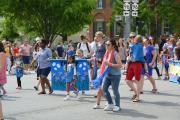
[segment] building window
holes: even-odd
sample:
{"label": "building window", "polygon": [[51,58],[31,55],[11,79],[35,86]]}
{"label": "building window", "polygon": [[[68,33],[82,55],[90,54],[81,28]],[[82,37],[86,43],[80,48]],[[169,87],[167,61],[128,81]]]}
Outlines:
{"label": "building window", "polygon": [[106,29],[105,21],[103,20],[96,20],[98,21],[94,21],[93,26],[93,30],[94,34],[98,31],[103,31],[101,32],[105,33],[105,27]]}
{"label": "building window", "polygon": [[111,6],[112,8],[113,6],[113,5],[115,1],[116,0],[111,0],[110,4]]}
{"label": "building window", "polygon": [[103,9],[104,0],[97,0],[97,9]]}

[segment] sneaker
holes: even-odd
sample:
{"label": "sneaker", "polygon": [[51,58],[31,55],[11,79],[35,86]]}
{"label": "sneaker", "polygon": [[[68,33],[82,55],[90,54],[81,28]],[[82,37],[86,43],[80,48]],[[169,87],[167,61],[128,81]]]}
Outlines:
{"label": "sneaker", "polygon": [[113,111],[114,112],[119,112],[121,110],[119,106],[114,106]]}
{"label": "sneaker", "polygon": [[73,92],[75,95],[75,97],[78,97],[79,91],[73,91]]}
{"label": "sneaker", "polygon": [[108,104],[108,102],[106,102],[105,105],[106,107]]}
{"label": "sneaker", "polygon": [[35,85],[34,88],[37,92],[38,90],[38,89]]}
{"label": "sneaker", "polygon": [[20,89],[18,90],[22,89],[22,88],[18,86],[16,89]]}
{"label": "sneaker", "polygon": [[92,108],[95,109],[100,109],[101,108],[99,104],[98,106],[97,104]]}
{"label": "sneaker", "polygon": [[64,101],[66,101],[70,99],[70,96],[68,94],[64,99]]}
{"label": "sneaker", "polygon": [[114,107],[114,105],[112,104],[108,104],[104,109],[104,111],[112,111]]}
{"label": "sneaker", "polygon": [[163,80],[168,80],[168,78],[166,77],[164,77]]}

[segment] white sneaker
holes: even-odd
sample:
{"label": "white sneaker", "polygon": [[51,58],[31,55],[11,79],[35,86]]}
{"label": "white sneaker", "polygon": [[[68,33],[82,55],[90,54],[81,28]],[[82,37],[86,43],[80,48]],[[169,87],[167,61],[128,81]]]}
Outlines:
{"label": "white sneaker", "polygon": [[108,102],[106,102],[105,105],[106,107],[108,104]]}
{"label": "white sneaker", "polygon": [[95,109],[100,109],[101,108],[99,104],[98,106],[97,104],[92,108]]}
{"label": "white sneaker", "polygon": [[78,93],[76,97],[79,101],[81,98],[80,93],[79,95]]}
{"label": "white sneaker", "polygon": [[104,111],[112,111],[114,107],[114,105],[112,104],[108,104],[104,109]]}
{"label": "white sneaker", "polygon": [[119,106],[114,106],[113,111],[113,112],[117,112],[121,110]]}
{"label": "white sneaker", "polygon": [[70,99],[70,96],[68,94],[64,99],[64,101],[66,101]]}

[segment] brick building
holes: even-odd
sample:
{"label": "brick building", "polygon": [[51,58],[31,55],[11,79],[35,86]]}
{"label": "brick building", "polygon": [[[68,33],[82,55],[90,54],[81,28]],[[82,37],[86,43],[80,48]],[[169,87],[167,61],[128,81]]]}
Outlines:
{"label": "brick building", "polygon": [[106,35],[109,37],[111,33],[109,32],[111,31],[109,25],[108,27],[108,22],[109,22],[112,15],[112,8],[113,2],[116,0],[97,0],[97,3],[96,10],[94,10],[93,15],[93,23],[90,25],[88,33],[89,35],[89,40],[93,40],[95,32],[97,31],[101,31]]}

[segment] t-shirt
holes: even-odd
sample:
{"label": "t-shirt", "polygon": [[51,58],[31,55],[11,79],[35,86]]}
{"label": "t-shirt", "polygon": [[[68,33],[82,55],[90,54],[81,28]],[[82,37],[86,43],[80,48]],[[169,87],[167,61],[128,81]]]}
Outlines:
{"label": "t-shirt", "polygon": [[72,82],[74,74],[75,76],[76,74],[76,66],[73,64],[68,64],[67,67],[67,77],[66,82]]}
{"label": "t-shirt", "polygon": [[151,62],[153,58],[153,54],[151,53],[155,50],[153,46],[152,45],[148,45],[145,49],[146,55],[146,61],[147,63],[151,63]]}
{"label": "t-shirt", "polygon": [[23,68],[18,66],[16,68],[16,76],[18,77],[22,77],[23,75]]}
{"label": "t-shirt", "polygon": [[[77,47],[78,48],[84,51],[83,52],[83,53],[85,57],[89,57],[87,56],[90,55],[91,48],[89,45],[90,44],[88,44],[82,42],[78,44]],[[90,51],[88,51],[87,45],[89,46],[89,49]],[[81,43],[81,47],[80,45]],[[79,46],[80,46],[80,47],[79,48]]]}
{"label": "t-shirt", "polygon": [[41,51],[39,51],[37,59],[39,68],[41,69],[50,67],[51,65],[50,66],[50,62],[51,61],[47,60],[52,58],[52,53],[51,49],[50,49],[46,47],[47,48],[41,49],[39,50]]}
{"label": "t-shirt", "polygon": [[138,43],[134,44],[131,44],[130,47],[130,56],[132,57],[133,61],[137,61],[144,62],[144,56],[142,43]]}

